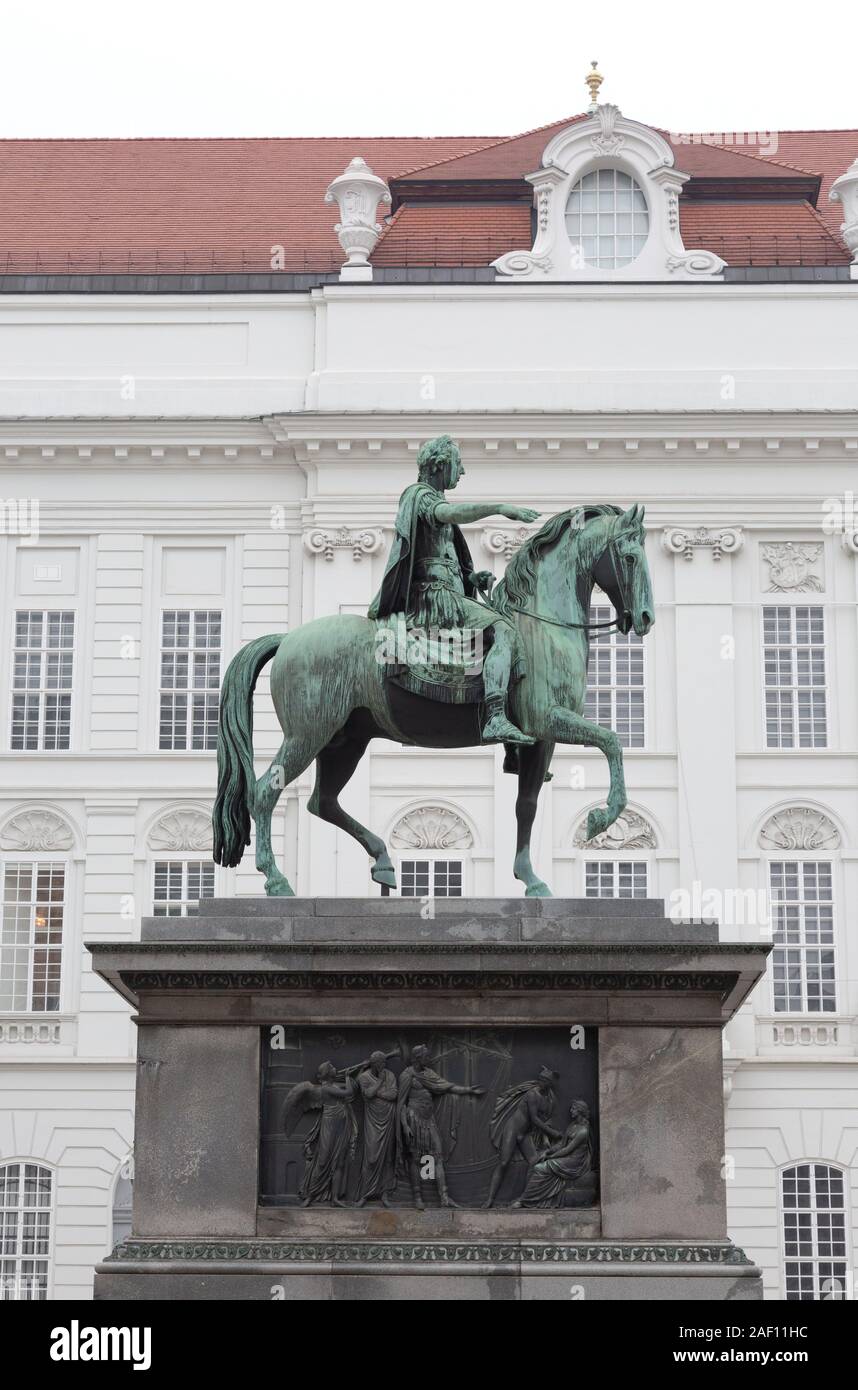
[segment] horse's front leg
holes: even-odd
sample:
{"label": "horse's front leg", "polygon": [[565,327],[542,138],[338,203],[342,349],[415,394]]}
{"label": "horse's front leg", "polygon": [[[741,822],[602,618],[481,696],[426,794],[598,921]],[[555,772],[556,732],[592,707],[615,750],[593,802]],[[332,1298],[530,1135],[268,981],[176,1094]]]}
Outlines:
{"label": "horse's front leg", "polygon": [[534,873],[530,855],[530,839],[539,796],[554,749],[554,742],[539,742],[531,747],[518,747],[518,794],[516,803],[517,839],[514,874],[517,879],[525,884],[525,896],[552,897],[550,888]]}
{"label": "horse's front leg", "polygon": [[598,747],[606,757],[610,775],[610,784],[606,808],[595,808],[589,813],[587,827],[587,839],[591,840],[613,824],[627,805],[622,749],[618,737],[614,731],[591,722],[579,714],[557,705],[551,712],[549,723],[552,734],[559,742]]}

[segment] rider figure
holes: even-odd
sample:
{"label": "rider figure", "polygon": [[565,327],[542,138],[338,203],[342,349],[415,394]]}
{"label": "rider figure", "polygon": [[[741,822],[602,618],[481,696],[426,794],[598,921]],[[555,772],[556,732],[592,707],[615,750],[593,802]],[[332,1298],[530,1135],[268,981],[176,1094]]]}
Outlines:
{"label": "rider figure", "polygon": [[369,618],[382,618],[405,612],[410,626],[443,629],[464,628],[482,632],[491,629],[492,641],[483,663],[485,710],[482,738],[485,743],[530,744],[534,742],[512,723],[504,712],[516,645],[515,631],[507,620],[475,599],[476,594],[490,589],[494,578],[490,571],[474,572],[473,561],[459,526],[495,515],[528,523],[538,518],[538,511],[501,502],[485,503],[449,503],[443,491],[455,488],[464,471],[459,449],[450,436],[442,436],[424,444],[417,455],[418,482],[407,487],[400,498],[393,544],[381,588],[368,611]]}

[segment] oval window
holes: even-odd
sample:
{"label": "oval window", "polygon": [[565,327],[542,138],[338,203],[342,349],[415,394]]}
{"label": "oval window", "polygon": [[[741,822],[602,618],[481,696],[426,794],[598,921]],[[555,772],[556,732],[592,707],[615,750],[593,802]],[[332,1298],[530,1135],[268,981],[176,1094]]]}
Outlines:
{"label": "oval window", "polygon": [[646,242],[649,230],[649,217],[646,199],[641,188],[630,175],[616,169],[600,169],[584,176],[571,190],[566,209],[566,228],[574,249],[579,246],[582,263],[595,268],[614,269],[628,265],[640,254]]}

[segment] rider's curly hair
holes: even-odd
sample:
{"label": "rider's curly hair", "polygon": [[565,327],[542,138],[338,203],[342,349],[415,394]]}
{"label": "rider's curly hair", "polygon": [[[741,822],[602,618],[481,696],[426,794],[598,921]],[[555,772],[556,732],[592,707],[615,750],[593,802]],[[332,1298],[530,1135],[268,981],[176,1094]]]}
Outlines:
{"label": "rider's curly hair", "polygon": [[437,475],[442,468],[445,479],[449,476],[449,467],[455,455],[459,453],[458,446],[450,435],[442,435],[423,444],[417,455],[418,477],[421,482],[431,482]]}

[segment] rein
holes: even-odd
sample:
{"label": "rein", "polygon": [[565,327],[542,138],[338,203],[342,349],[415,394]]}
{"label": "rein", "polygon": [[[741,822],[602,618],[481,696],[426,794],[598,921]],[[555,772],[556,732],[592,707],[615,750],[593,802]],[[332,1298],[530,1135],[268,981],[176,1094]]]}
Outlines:
{"label": "rein", "polygon": [[[528,616],[539,622],[569,630],[580,630],[588,633],[601,630],[619,629],[620,619],[616,617],[610,621],[581,623],[554,619],[527,608],[510,604],[506,612]],[[626,585],[618,567],[614,538],[609,541],[606,548],[614,575],[620,597],[626,610],[630,612]],[[491,600],[484,592],[478,591],[471,599],[502,619],[506,616]],[[435,578],[434,583],[460,597],[460,591]]]}
{"label": "rein", "polygon": [[[526,608],[510,605],[508,612],[521,614],[531,617],[540,622],[568,629],[583,630],[588,632],[600,629],[608,629],[618,627],[619,619],[615,618],[611,621],[592,623],[577,623],[553,619]],[[503,619],[506,615],[489,600],[483,592],[472,596],[472,600],[493,613],[499,618]],[[437,585],[461,597],[460,591],[440,581],[436,580]]]}
{"label": "rein", "polygon": [[[583,630],[589,632],[601,629],[609,629],[618,627],[619,619],[615,618],[609,621],[592,623],[576,623],[553,619],[526,608],[510,605],[509,612],[529,616],[541,622],[567,629]],[[484,605],[497,613],[499,617],[505,616],[489,602]]]}
{"label": "rein", "polygon": [[[616,617],[608,621],[579,623],[553,619],[525,607],[510,605],[509,612],[522,614],[531,617],[540,622],[567,629],[582,630],[588,633],[601,630],[619,629],[620,619]],[[606,547],[610,560],[617,586],[624,608],[630,609],[626,586],[618,568],[613,538]],[[504,616],[486,596],[481,594],[477,601],[500,616]]]}

